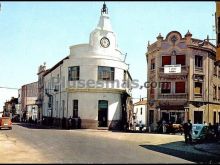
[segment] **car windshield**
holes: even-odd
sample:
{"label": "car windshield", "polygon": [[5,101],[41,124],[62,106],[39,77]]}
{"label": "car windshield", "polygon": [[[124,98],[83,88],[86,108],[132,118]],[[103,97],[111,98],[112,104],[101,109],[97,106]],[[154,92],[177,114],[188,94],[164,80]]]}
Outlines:
{"label": "car windshield", "polygon": [[201,130],[202,128],[202,126],[195,125],[191,128],[194,130]]}

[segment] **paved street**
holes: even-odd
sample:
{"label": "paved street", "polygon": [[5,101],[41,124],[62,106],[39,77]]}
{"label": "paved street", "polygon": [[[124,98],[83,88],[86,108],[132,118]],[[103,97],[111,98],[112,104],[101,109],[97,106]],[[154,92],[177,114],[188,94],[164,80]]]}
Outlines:
{"label": "paved street", "polygon": [[[9,157],[6,162],[22,162],[23,158],[26,162],[34,163],[32,162],[47,163],[188,163],[205,161],[208,162],[213,159],[209,154],[205,154],[196,150],[194,151],[192,146],[188,146],[183,143],[183,135],[166,135],[139,133],[130,133],[114,132],[103,130],[70,130],[48,129],[38,129],[30,127],[26,124],[14,124],[12,130],[0,130],[0,137],[4,135],[9,139],[11,139],[11,142],[21,147],[17,149],[21,156],[16,158]],[[10,151],[13,146],[8,143],[5,145]],[[0,160],[0,162],[4,162],[4,160]],[[23,151],[19,152],[19,149]],[[4,152],[1,149],[0,152]],[[16,153],[12,154],[16,156]]]}

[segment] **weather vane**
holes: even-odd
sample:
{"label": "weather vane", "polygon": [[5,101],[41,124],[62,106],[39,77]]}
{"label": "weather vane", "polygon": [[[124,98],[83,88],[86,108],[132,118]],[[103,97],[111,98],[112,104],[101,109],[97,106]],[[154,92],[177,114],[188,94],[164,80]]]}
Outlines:
{"label": "weather vane", "polygon": [[108,14],[108,9],[105,3],[105,2],[104,0],[103,8],[101,10],[102,15],[103,13]]}

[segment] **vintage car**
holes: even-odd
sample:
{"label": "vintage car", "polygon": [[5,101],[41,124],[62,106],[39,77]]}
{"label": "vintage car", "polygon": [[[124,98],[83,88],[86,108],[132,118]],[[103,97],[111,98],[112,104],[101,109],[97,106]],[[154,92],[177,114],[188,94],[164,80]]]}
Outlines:
{"label": "vintage car", "polygon": [[192,127],[192,140],[195,142],[200,142],[206,140],[209,132],[208,126],[203,124],[193,124]]}
{"label": "vintage car", "polygon": [[0,117],[0,129],[5,128],[12,129],[12,122],[10,118],[11,117]]}

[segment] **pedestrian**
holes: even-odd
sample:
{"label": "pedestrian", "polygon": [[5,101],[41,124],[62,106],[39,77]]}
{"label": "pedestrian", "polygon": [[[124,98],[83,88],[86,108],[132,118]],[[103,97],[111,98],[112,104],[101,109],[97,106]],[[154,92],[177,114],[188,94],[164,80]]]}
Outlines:
{"label": "pedestrian", "polygon": [[166,121],[164,120],[162,121],[163,129],[163,133],[166,133]]}
{"label": "pedestrian", "polygon": [[214,124],[214,132],[216,140],[218,139],[219,135],[218,129],[219,123],[215,123],[217,124]]}
{"label": "pedestrian", "polygon": [[71,129],[72,127],[72,119],[71,115],[68,119],[68,129]]}
{"label": "pedestrian", "polygon": [[189,121],[186,123],[184,123],[183,128],[184,128],[184,132],[185,142],[187,144],[189,140],[190,144],[192,141],[192,127],[191,120],[187,120]]}

